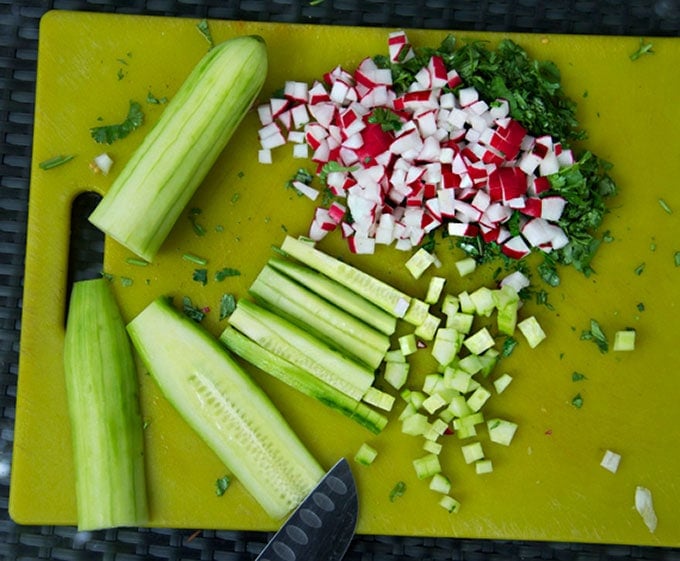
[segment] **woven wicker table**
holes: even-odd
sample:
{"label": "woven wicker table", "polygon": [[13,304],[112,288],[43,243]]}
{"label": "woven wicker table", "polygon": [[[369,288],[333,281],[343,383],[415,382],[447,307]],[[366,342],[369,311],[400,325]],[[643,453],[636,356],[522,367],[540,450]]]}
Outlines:
{"label": "woven wicker table", "polygon": [[[39,19],[49,9],[59,9],[217,19],[417,28],[645,36],[680,36],[680,0],[590,0],[541,2],[533,0],[400,0],[388,2],[373,0],[327,0],[320,2],[276,0],[219,1],[215,0],[126,0],[118,2],[103,0],[28,0],[22,1],[0,0],[0,254],[0,559],[12,560],[45,559],[210,559],[235,561],[254,559],[270,535],[258,532],[206,531],[194,534],[187,530],[157,529],[123,529],[81,534],[72,527],[41,527],[16,525],[7,515],[17,380],[24,261]],[[472,559],[655,559],[680,560],[680,550],[631,546],[380,536],[356,536],[346,556],[347,560]]]}

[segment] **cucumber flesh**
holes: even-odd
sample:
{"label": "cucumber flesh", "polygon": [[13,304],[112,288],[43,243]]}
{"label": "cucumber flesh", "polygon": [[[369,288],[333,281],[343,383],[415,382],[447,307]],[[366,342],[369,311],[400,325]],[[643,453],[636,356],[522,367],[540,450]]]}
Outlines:
{"label": "cucumber flesh", "polygon": [[72,437],[76,485],[77,522],[79,530],[92,530],[123,526],[138,526],[147,522],[148,515],[143,453],[142,421],[139,407],[137,371],[134,362],[132,350],[116,300],[105,279],[74,282],[69,308],[64,347],[64,364],[67,399]]}
{"label": "cucumber flesh", "polygon": [[187,423],[205,442],[272,518],[279,519],[289,513],[314,488],[325,472],[267,396],[231,357],[226,349],[199,325],[175,309],[167,299],[156,299],[128,324],[128,331],[135,347],[163,394]]}
{"label": "cucumber flesh", "polygon": [[225,329],[220,336],[220,341],[231,351],[256,367],[273,376],[295,389],[318,400],[327,406],[338,411],[366,428],[375,434],[380,433],[387,423],[387,418],[364,404],[350,397],[290,362],[270,352],[230,326]]}

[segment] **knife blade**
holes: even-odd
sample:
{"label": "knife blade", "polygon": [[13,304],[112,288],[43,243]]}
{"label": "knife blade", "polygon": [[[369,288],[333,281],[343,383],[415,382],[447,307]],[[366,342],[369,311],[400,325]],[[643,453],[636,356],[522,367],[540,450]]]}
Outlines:
{"label": "knife blade", "polygon": [[343,457],[330,469],[318,484],[300,504],[276,533],[257,557],[255,561],[289,561],[316,560],[339,561],[344,557],[355,531],[358,514],[358,503],[356,486],[349,464]]}

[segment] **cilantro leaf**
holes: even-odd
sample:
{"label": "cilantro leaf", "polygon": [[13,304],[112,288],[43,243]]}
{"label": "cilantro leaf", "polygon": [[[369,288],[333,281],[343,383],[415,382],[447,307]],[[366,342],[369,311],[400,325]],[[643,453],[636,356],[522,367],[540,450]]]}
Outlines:
{"label": "cilantro leaf", "polygon": [[609,346],[607,338],[599,323],[595,320],[591,318],[590,325],[590,330],[583,330],[581,334],[581,340],[592,340],[603,354],[609,351]]}
{"label": "cilantro leaf", "polygon": [[645,42],[644,38],[639,38],[639,46],[637,50],[629,55],[630,60],[634,61],[638,60],[641,56],[654,54],[654,51],[652,49],[653,46],[652,43]]}
{"label": "cilantro leaf", "polygon": [[241,272],[237,269],[228,267],[225,267],[215,273],[214,277],[216,281],[220,282],[229,277],[236,276],[240,276]]}
{"label": "cilantro leaf", "polygon": [[236,307],[236,302],[235,297],[231,294],[225,294],[221,297],[219,319],[221,321],[225,319],[232,314]]}
{"label": "cilantro leaf", "polygon": [[199,324],[204,318],[206,314],[199,308],[193,305],[191,300],[187,295],[183,299],[183,303],[182,310],[185,315]]}
{"label": "cilantro leaf", "polygon": [[209,45],[209,47],[211,50],[214,46],[214,42],[209,25],[208,21],[206,19],[202,19],[201,21],[197,23],[196,27],[200,34],[205,38]]}
{"label": "cilantro leaf", "polygon": [[368,118],[368,122],[374,124],[380,124],[383,131],[387,132],[390,131],[399,131],[403,124],[401,119],[398,115],[388,108],[379,107],[374,109]]}
{"label": "cilantro leaf", "polygon": [[140,104],[134,101],[130,101],[128,113],[126,119],[122,122],[118,124],[98,126],[90,129],[91,136],[97,143],[104,144],[111,144],[116,141],[125,138],[133,131],[140,127],[144,121],[144,115]]}
{"label": "cilantro leaf", "polygon": [[221,477],[216,480],[216,496],[220,496],[224,495],[230,484],[230,478],[226,475]]}

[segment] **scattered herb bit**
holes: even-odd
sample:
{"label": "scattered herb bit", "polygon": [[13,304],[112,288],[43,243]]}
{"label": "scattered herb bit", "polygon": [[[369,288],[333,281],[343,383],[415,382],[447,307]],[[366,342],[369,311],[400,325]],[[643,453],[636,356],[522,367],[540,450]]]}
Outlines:
{"label": "scattered herb bit", "polygon": [[514,350],[518,343],[518,341],[509,335],[504,341],[501,353],[501,357],[504,358],[510,356]]}
{"label": "scattered herb bit", "polygon": [[554,310],[554,306],[548,302],[548,295],[547,291],[543,290],[539,290],[536,294],[536,303],[540,305],[545,305],[550,311]]}
{"label": "scattered herb bit", "polygon": [[656,251],[657,247],[657,246],[655,242],[651,242],[650,245],[650,249],[652,252]]}
{"label": "scattered herb bit", "polygon": [[614,241],[614,238],[612,234],[611,234],[609,230],[608,230],[604,232],[602,236],[602,241],[606,243],[610,243]]}
{"label": "scattered herb bit", "polygon": [[194,281],[199,282],[204,286],[206,285],[208,281],[207,276],[207,269],[202,268],[200,269],[195,269],[192,278]]}
{"label": "scattered herb bit", "polygon": [[664,199],[661,198],[657,200],[659,204],[664,211],[669,214],[672,214],[672,209]]}
{"label": "scattered herb bit", "polygon": [[645,306],[644,303],[641,302],[637,304],[636,307],[638,311],[642,312],[645,310]]}
{"label": "scattered herb bit", "polygon": [[201,208],[194,207],[189,210],[188,218],[196,235],[201,236],[205,235],[206,229],[198,222],[197,218],[202,212]]}
{"label": "scattered herb bit", "polygon": [[208,21],[206,19],[202,19],[196,26],[201,35],[205,38],[209,45],[209,47],[211,50],[214,46],[214,42],[209,25]]}
{"label": "scattered herb bit", "polygon": [[131,278],[123,276],[120,277],[121,285],[121,286],[125,287],[129,287],[133,285],[134,282],[132,278]]}
{"label": "scattered herb bit", "polygon": [[676,251],[674,254],[674,263],[676,267],[680,267],[680,251]]}
{"label": "scattered herb bit", "polygon": [[637,50],[629,55],[630,60],[635,61],[644,55],[649,55],[654,54],[654,51],[652,50],[653,44],[648,42],[645,42],[644,38],[639,38],[639,46]]}
{"label": "scattered herb bit", "polygon": [[108,272],[102,271],[101,273],[101,277],[111,282],[114,280],[114,276]]}
{"label": "scattered herb bit", "polygon": [[192,263],[204,266],[208,263],[207,259],[200,257],[190,253],[186,253],[182,255],[183,259]]}
{"label": "scattered herb bit", "polygon": [[236,302],[235,297],[231,294],[223,294],[221,298],[220,304],[220,308],[219,319],[221,321],[225,319],[232,314],[236,307]]}
{"label": "scattered herb bit", "polygon": [[643,272],[645,268],[646,264],[644,262],[642,263],[636,267],[634,271],[637,276],[640,276]]}
{"label": "scattered herb bit", "polygon": [[398,481],[395,485],[391,491],[390,490],[389,499],[392,503],[398,498],[404,495],[406,488],[406,483],[402,481]]}
{"label": "scattered herb bit", "polygon": [[238,193],[234,193],[231,198],[231,203],[234,204],[240,199],[240,194]]}
{"label": "scattered herb bit", "polygon": [[609,347],[607,339],[601,327],[597,321],[591,318],[590,325],[590,329],[582,331],[581,336],[581,340],[592,340],[598,347],[601,352],[604,353],[608,352]]}
{"label": "scattered herb bit", "polygon": [[124,78],[126,74],[123,70],[122,68],[119,68],[117,72],[117,78],[119,81],[123,79]]}
{"label": "scattered herb bit", "polygon": [[224,232],[224,226],[222,225],[216,225],[215,228],[215,232],[220,233]]}
{"label": "scattered herb bit", "polygon": [[128,264],[136,266],[148,266],[149,263],[147,261],[137,258],[127,258],[126,261]]}
{"label": "scattered herb bit", "polygon": [[240,179],[244,177],[245,175],[246,174],[242,171],[240,171],[237,173],[237,177]]}
{"label": "scattered herb bit", "polygon": [[224,495],[230,484],[230,478],[226,475],[216,480],[216,496],[220,496]]}
{"label": "scattered herb bit", "polygon": [[191,300],[187,295],[183,299],[183,312],[186,316],[195,321],[199,323],[203,320],[205,316],[205,312],[199,308],[193,305]]}
{"label": "scattered herb bit", "polygon": [[544,282],[553,287],[559,286],[560,282],[560,278],[555,266],[555,262],[551,259],[546,256],[543,262],[538,266],[538,270],[539,274]]}
{"label": "scattered herb bit", "polygon": [[76,156],[70,155],[58,155],[43,161],[38,164],[41,170],[49,170],[62,165],[72,160]]}
{"label": "scattered herb bit", "polygon": [[142,426],[143,430],[145,430],[150,426],[151,422],[150,420],[146,419],[145,419]]}
{"label": "scattered herb bit", "polygon": [[326,180],[329,173],[336,172],[352,172],[357,170],[359,166],[344,166],[336,161],[330,161],[324,164],[319,174],[319,178],[324,185],[326,185]]}
{"label": "scattered herb bit", "polygon": [[303,168],[299,168],[295,174],[285,185],[287,189],[291,189],[295,190],[299,197],[304,195],[296,188],[294,184],[296,181],[302,183],[306,185],[311,185],[313,178],[312,174],[307,170]]}
{"label": "scattered herb bit", "polygon": [[403,124],[401,119],[398,115],[388,108],[379,107],[374,109],[368,119],[368,123],[380,124],[383,131],[387,132],[390,131],[399,131]]}
{"label": "scattered herb bit", "polygon": [[125,120],[121,123],[117,124],[94,127],[90,129],[91,136],[97,143],[104,144],[111,144],[116,141],[125,138],[133,131],[141,126],[144,121],[144,116],[140,104],[134,101],[130,101],[129,106],[128,114]]}
{"label": "scattered herb bit", "polygon": [[572,381],[575,382],[587,379],[586,375],[582,373],[575,371],[572,374]]}
{"label": "scattered herb bit", "polygon": [[146,102],[149,104],[159,105],[160,104],[164,104],[168,102],[168,98],[166,97],[159,98],[155,97],[150,91],[147,94]]}
{"label": "scattered herb bit", "polygon": [[215,273],[214,277],[216,281],[220,282],[229,277],[236,276],[240,276],[241,274],[240,270],[233,268],[225,267]]}
{"label": "scattered herb bit", "polygon": [[572,398],[571,403],[573,406],[579,409],[582,407],[583,403],[583,398],[580,393],[578,393]]}
{"label": "scattered herb bit", "polygon": [[582,95],[583,98],[587,98],[588,96],[588,90],[584,90],[584,91]]}

